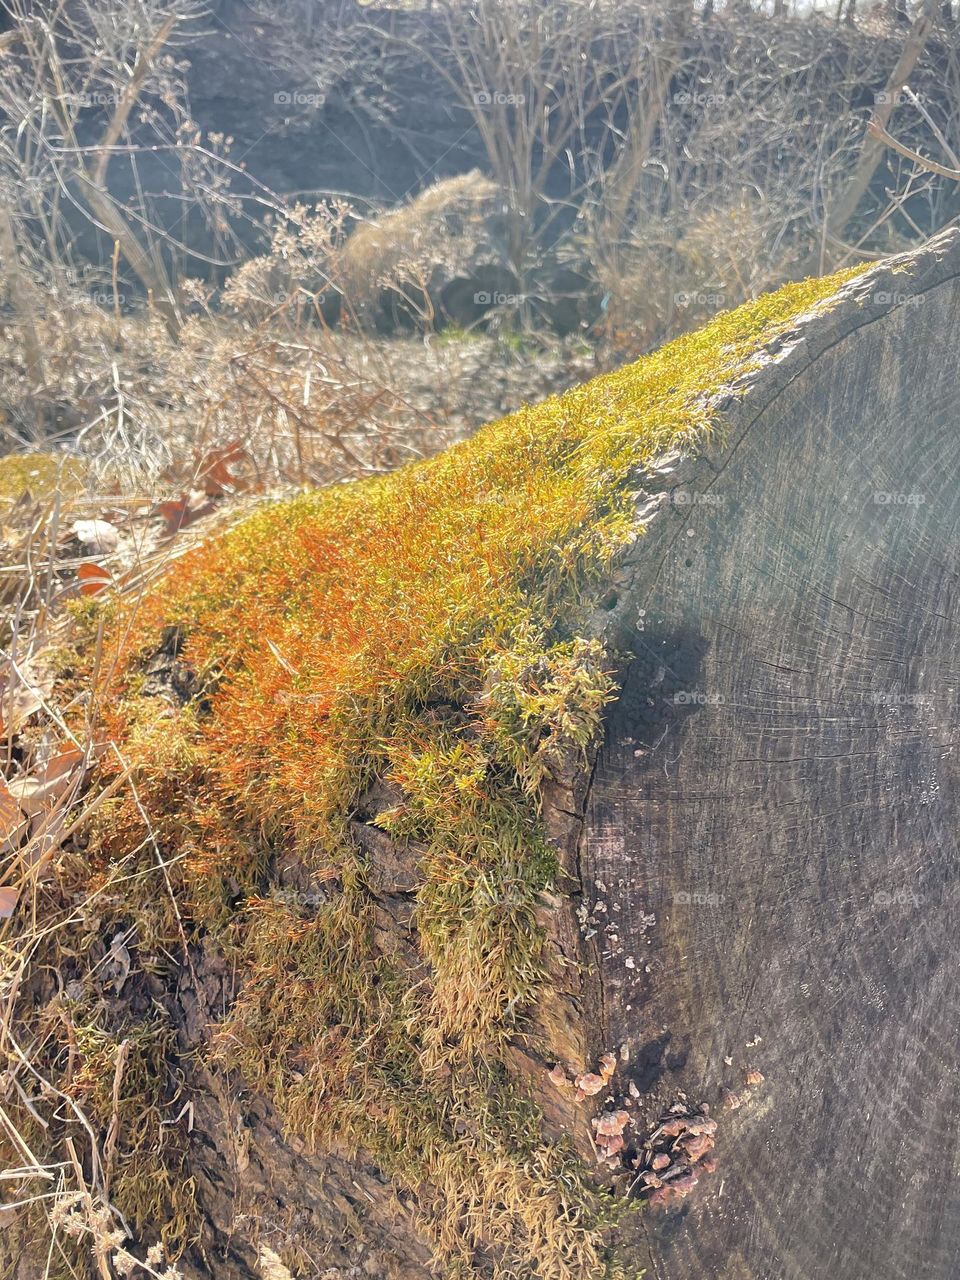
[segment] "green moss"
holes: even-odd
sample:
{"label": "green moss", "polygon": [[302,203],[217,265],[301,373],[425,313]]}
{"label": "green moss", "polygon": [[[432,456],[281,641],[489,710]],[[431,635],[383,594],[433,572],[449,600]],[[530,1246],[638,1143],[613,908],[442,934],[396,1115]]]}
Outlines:
{"label": "green moss", "polygon": [[[196,1187],[187,1167],[187,1144],[183,1128],[171,1122],[179,1106],[174,1058],[176,1032],[161,1009],[135,1017],[98,993],[95,981],[72,983],[77,990],[41,1007],[33,1006],[28,1014],[32,1062],[42,1064],[45,1078],[58,1080],[65,1103],[52,1122],[56,1131],[73,1139],[74,1150],[89,1159],[90,1136],[96,1141],[99,1157],[95,1175],[105,1197],[139,1235],[161,1242],[168,1259],[179,1257],[196,1227]],[[79,1197],[67,1192],[53,1212],[63,1230],[54,1239],[45,1269],[54,1280],[89,1274],[90,1235],[77,1215],[78,1230],[70,1231],[63,1215]],[[7,1103],[8,1123],[0,1143],[4,1161],[11,1169],[22,1165],[24,1150],[43,1151],[52,1134],[38,1122],[39,1110],[20,1105],[16,1095]],[[42,1197],[26,1200],[24,1217],[16,1223],[17,1248],[28,1251],[48,1228],[49,1203]],[[40,959],[68,967],[71,961],[57,954],[45,938]],[[20,1141],[11,1141],[14,1125]]]}
{"label": "green moss", "polygon": [[[184,918],[214,927],[247,979],[217,1038],[216,1055],[271,1094],[290,1125],[316,1146],[362,1148],[418,1196],[425,1224],[450,1275],[469,1273],[477,1249],[495,1240],[498,1272],[565,1280],[603,1273],[596,1200],[514,1100],[503,1063],[507,1041],[525,1032],[547,967],[537,908],[557,869],[539,822],[539,789],[546,772],[592,744],[612,688],[603,651],[582,636],[600,584],[617,554],[640,533],[633,508],[645,467],[670,447],[696,448],[714,426],[706,397],[761,363],[764,346],[806,309],[831,296],[847,275],[785,287],[629,366],[494,424],[457,449],[386,478],[309,495],[268,508],[182,561],[138,613],[119,659],[127,684],[114,709],[114,729],[139,772],[139,794],[165,852],[190,855],[177,865]],[[412,955],[384,940],[369,866],[349,826],[373,783],[387,780],[403,798],[377,821],[418,866]],[[181,656],[200,676],[203,699],[179,717],[177,746],[160,749],[171,713],[138,692],[139,665],[171,624],[186,638]],[[114,813],[111,856],[137,846],[137,813]],[[309,893],[285,893],[276,851],[297,859],[313,886]]]}
{"label": "green moss", "polygon": [[25,493],[29,493],[35,500],[45,501],[56,491],[67,497],[78,496],[85,489],[85,468],[80,460],[62,455],[39,452],[35,453],[9,454],[0,458],[0,504],[14,502]]}

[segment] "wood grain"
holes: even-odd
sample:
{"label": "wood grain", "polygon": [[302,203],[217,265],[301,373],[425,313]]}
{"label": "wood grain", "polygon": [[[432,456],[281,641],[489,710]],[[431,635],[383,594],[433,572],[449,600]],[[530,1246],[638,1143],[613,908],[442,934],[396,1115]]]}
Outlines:
{"label": "wood grain", "polygon": [[[718,1118],[717,1167],[676,1210],[649,1210],[632,1248],[651,1276],[678,1280],[907,1280],[960,1275],[960,860],[957,847],[960,746],[960,378],[954,345],[960,329],[960,248],[950,237],[902,274],[882,273],[853,288],[838,313],[797,334],[730,414],[726,442],[679,474],[629,569],[616,625],[634,627],[633,650],[591,782],[580,856],[585,900],[601,924],[594,940],[603,996],[591,1014],[606,1045],[630,1047],[626,1074],[643,1095],[637,1108],[649,1122],[683,1090]],[[742,1100],[737,1110],[724,1110],[724,1090]],[[762,1072],[763,1085],[745,1087],[749,1070]]]}

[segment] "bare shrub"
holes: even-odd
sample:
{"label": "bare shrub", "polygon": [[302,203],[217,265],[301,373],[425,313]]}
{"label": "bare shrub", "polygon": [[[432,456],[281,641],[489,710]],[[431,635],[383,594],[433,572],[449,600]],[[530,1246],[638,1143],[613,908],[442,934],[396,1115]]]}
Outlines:
{"label": "bare shrub", "polygon": [[222,296],[225,306],[252,321],[270,315],[298,323],[321,323],[321,315],[335,311],[342,322],[363,329],[375,324],[384,294],[393,295],[423,331],[435,327],[435,301],[447,281],[475,270],[478,261],[497,259],[491,240],[491,223],[495,221],[498,189],[492,181],[475,171],[434,183],[400,207],[361,214],[355,206],[337,199],[310,208],[297,204],[275,223],[268,251],[247,261],[231,276]]}

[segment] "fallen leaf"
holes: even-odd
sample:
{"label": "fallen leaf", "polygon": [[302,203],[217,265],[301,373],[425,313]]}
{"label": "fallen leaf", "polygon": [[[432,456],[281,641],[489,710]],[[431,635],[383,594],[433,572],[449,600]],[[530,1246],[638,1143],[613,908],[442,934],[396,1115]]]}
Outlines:
{"label": "fallen leaf", "polygon": [[224,447],[209,451],[203,459],[198,470],[198,479],[202,482],[205,494],[209,497],[221,497],[228,493],[236,493],[247,487],[246,482],[235,476],[230,470],[230,466],[250,457],[247,450],[236,441]]}
{"label": "fallen leaf", "polygon": [[84,762],[84,753],[78,748],[74,746],[69,746],[58,752],[48,760],[42,771],[42,781],[46,784],[60,779],[71,773]]}
{"label": "fallen leaf", "polygon": [[214,503],[210,500],[198,506],[191,506],[189,497],[184,495],[179,499],[164,501],[157,504],[154,514],[162,517],[165,523],[164,536],[171,537],[191,524],[214,510]]}
{"label": "fallen leaf", "polygon": [[748,1070],[745,1075],[745,1082],[747,1086],[754,1087],[764,1084],[764,1077],[758,1070]]}
{"label": "fallen leaf", "polygon": [[22,666],[17,671],[9,662],[0,672],[0,731],[6,736],[17,732],[29,718],[42,708],[52,689],[52,682],[49,677],[39,678]]}
{"label": "fallen leaf", "polygon": [[110,523],[101,519],[89,519],[75,522],[72,528],[78,540],[96,554],[109,554],[117,549],[119,538],[118,530]]}
{"label": "fallen leaf", "polygon": [[124,942],[124,933],[117,933],[111,941],[109,952],[106,959],[107,967],[113,971],[113,982],[115,993],[119,996],[130,974],[131,966],[131,958],[130,953]]}
{"label": "fallen leaf", "polygon": [[0,781],[0,852],[4,853],[15,852],[18,847],[26,826],[25,816],[16,798],[6,784]]}
{"label": "fallen leaf", "polygon": [[7,886],[0,886],[0,918],[9,919],[13,914],[19,899],[19,891],[14,888]]}
{"label": "fallen leaf", "polygon": [[44,787],[36,777],[26,777],[14,781],[9,784],[9,790],[15,801],[24,814],[31,817],[40,812],[47,807],[48,802]]}
{"label": "fallen leaf", "polygon": [[80,584],[80,590],[83,595],[96,596],[113,585],[113,576],[106,567],[92,562],[88,562],[80,565],[77,570],[77,578]]}
{"label": "fallen leaf", "polygon": [[37,774],[16,780],[9,784],[9,791],[25,814],[32,817],[51,809],[68,788],[84,759],[83,753],[74,747],[69,747],[55,754]]}

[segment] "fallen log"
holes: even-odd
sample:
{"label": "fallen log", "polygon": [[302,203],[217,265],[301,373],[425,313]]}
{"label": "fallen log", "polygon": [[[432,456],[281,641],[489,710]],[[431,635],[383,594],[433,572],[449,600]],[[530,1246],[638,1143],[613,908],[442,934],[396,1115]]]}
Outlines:
{"label": "fallen log", "polygon": [[[185,1277],[386,1276],[652,1276],[864,1280],[953,1276],[960,1244],[951,1207],[960,1140],[952,1014],[960,982],[949,944],[956,887],[954,617],[960,573],[955,421],[960,374],[946,347],[960,313],[960,238],[953,233],[860,275],[789,287],[630,367],[490,427],[458,450],[386,479],[268,508],[177,564],[173,577],[115,625],[110,727],[136,788],[105,805],[82,848],[67,850],[42,894],[77,917],[75,934],[35,942],[37,965],[16,1007],[20,1043],[42,1046],[42,1073],[60,1092],[5,1100],[31,1150],[53,1162],[58,1139],[70,1138],[86,1196],[118,1234],[95,1258],[116,1270],[157,1241]],[[22,1211],[6,1233],[7,1275],[36,1276],[37,1220]],[[78,1189],[61,1211],[90,1267]]]}

